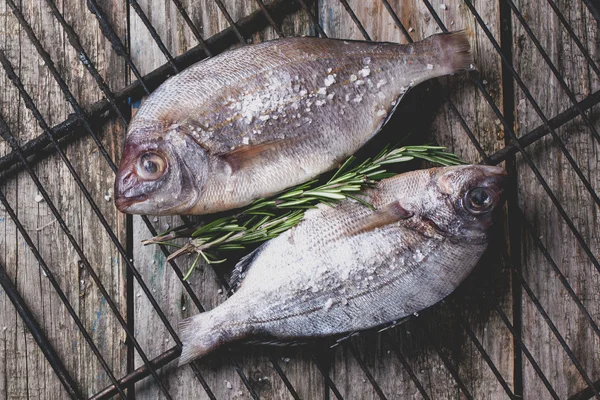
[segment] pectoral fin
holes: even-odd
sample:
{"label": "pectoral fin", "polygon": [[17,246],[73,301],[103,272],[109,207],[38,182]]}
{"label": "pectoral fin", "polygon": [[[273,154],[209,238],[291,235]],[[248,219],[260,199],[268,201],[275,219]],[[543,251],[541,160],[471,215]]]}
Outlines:
{"label": "pectoral fin", "polygon": [[349,233],[350,236],[355,234],[367,232],[396,222],[405,219],[411,218],[414,214],[401,206],[399,202],[390,203],[374,212],[363,219],[358,221],[355,227]]}
{"label": "pectoral fin", "polygon": [[285,153],[285,148],[296,146],[300,138],[294,138],[292,139],[286,139],[251,145],[245,145],[226,153],[220,155],[229,165],[233,172],[264,162],[267,159],[278,156]]}

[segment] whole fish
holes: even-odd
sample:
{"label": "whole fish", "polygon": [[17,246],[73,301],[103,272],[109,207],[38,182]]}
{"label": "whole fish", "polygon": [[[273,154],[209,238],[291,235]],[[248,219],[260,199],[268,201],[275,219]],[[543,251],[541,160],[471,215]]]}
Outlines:
{"label": "whole fish", "polygon": [[233,273],[231,287],[236,290],[231,297],[214,309],[182,321],[179,328],[183,346],[180,365],[201,357],[225,344],[234,342],[269,343],[299,342],[307,339],[353,332],[392,322],[426,308],[442,300],[456,288],[472,270],[486,248],[488,241],[486,232],[492,223],[492,211],[501,204],[505,172],[497,167],[474,165],[430,169],[411,172],[383,180],[374,188],[365,191],[362,196],[375,210],[355,200],[344,200],[334,207],[323,206],[306,212],[304,219],[295,227],[266,243],[240,261]]}
{"label": "whole fish", "polygon": [[435,35],[413,44],[376,43],[305,37],[283,39],[242,47],[198,63],[168,80],[146,99],[130,124],[115,184],[115,204],[121,212],[159,215],[212,213],[242,206],[308,180],[330,169],[356,151],[380,130],[408,89],[426,80],[472,68],[473,61],[466,32]]}

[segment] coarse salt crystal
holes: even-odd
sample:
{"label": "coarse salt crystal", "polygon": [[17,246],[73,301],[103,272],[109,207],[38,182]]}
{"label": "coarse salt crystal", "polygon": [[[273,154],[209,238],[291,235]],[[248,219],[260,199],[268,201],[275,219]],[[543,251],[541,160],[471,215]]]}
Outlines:
{"label": "coarse salt crystal", "polygon": [[442,10],[446,10],[447,8],[448,7],[444,4],[441,4],[440,7]]}
{"label": "coarse salt crystal", "polygon": [[427,64],[427,69],[429,70],[433,70],[434,68],[435,67],[431,64]]}
{"label": "coarse salt crystal", "polygon": [[356,75],[352,74],[351,76],[350,74],[350,81],[353,82],[357,80],[358,79]]}
{"label": "coarse salt crystal", "polygon": [[335,83],[335,77],[332,75],[328,75],[324,80],[324,85],[328,87]]}
{"label": "coarse salt crystal", "polygon": [[43,196],[41,194],[37,194],[34,198],[34,201],[38,203],[39,203],[44,200]]}

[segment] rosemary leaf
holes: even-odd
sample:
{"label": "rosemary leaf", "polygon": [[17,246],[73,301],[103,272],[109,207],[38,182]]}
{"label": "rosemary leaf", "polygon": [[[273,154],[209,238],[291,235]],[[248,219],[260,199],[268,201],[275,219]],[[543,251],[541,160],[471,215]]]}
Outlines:
{"label": "rosemary leaf", "polygon": [[[354,156],[349,157],[325,183],[315,179],[287,190],[268,199],[258,199],[248,206],[228,216],[221,217],[195,229],[189,226],[176,227],[154,238],[144,241],[144,244],[164,244],[180,248],[173,258],[186,254],[193,253],[197,254],[192,265],[183,278],[187,280],[201,258],[208,264],[218,264],[227,260],[217,258],[214,253],[241,250],[250,245],[261,243],[273,238],[297,225],[303,218],[305,211],[322,204],[334,207],[336,202],[350,198],[373,209],[373,206],[355,195],[363,189],[372,186],[381,180],[395,175],[381,166],[410,161],[416,159],[426,160],[442,166],[457,165],[464,163],[455,155],[444,151],[444,146],[406,146],[399,148],[385,148],[373,158],[367,159],[358,164]],[[170,241],[179,238],[188,238],[190,243],[181,246]]]}

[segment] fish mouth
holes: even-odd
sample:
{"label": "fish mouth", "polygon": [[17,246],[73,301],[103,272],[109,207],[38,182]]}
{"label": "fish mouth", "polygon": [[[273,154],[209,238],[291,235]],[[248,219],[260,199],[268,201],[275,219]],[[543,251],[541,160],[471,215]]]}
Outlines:
{"label": "fish mouth", "polygon": [[133,205],[144,201],[148,199],[148,196],[145,194],[139,194],[141,195],[133,196],[117,195],[115,198],[115,205],[118,210],[124,213]]}
{"label": "fish mouth", "polygon": [[139,183],[139,180],[136,174],[132,169],[128,171],[119,171],[116,178],[114,191],[115,195],[115,199],[114,200],[116,208],[123,213],[127,212],[133,205],[139,203],[148,199],[148,195],[137,190],[136,187]]}

